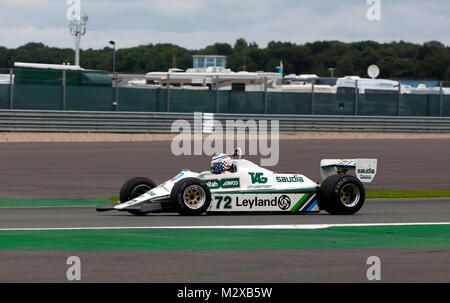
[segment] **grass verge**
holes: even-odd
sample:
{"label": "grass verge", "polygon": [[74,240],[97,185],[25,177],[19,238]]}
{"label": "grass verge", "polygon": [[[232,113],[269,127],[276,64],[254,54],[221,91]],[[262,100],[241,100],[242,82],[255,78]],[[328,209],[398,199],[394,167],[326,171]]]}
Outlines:
{"label": "grass verge", "polygon": [[118,202],[120,201],[120,197],[118,196],[114,196],[109,198],[109,202],[114,203],[114,202]]}
{"label": "grass verge", "polygon": [[366,190],[366,198],[370,199],[381,198],[427,198],[450,197],[450,189],[435,189],[431,190]]}

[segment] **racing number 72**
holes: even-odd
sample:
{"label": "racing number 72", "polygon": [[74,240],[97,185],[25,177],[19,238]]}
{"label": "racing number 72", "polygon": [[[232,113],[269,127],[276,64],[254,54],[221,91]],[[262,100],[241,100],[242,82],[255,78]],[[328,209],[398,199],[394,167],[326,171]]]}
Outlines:
{"label": "racing number 72", "polygon": [[224,196],[226,197],[220,196],[215,196],[215,200],[217,201],[216,206],[217,209],[220,209],[221,204],[222,200],[224,202],[224,206],[223,209],[229,209],[233,208],[231,206],[232,198],[229,196]]}

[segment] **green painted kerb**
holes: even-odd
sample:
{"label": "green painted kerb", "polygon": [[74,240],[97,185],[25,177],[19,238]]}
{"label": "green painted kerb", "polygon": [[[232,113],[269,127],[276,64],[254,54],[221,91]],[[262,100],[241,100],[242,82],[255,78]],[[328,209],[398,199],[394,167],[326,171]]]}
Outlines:
{"label": "green painted kerb", "polygon": [[4,198],[0,198],[0,208],[5,207],[37,207],[70,206],[87,206],[103,204],[109,203],[108,199],[100,199],[78,200],[60,200],[38,199],[26,199]]}
{"label": "green painted kerb", "polygon": [[295,249],[318,248],[450,248],[450,225],[429,225],[427,226],[387,226],[365,227],[343,227],[315,230],[240,229],[143,229],[103,230],[75,230],[31,231],[0,231],[0,249],[154,249],[160,250],[177,249]]}

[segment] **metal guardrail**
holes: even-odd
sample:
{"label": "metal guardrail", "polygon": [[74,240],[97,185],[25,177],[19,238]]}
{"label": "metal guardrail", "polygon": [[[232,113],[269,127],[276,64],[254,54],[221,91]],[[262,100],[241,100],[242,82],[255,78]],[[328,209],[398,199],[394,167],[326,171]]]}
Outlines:
{"label": "metal guardrail", "polygon": [[[19,110],[0,110],[0,131],[6,131],[17,132],[21,131],[32,132],[96,132],[119,133],[170,133],[172,125],[175,120],[187,120],[194,129],[194,113],[161,113],[139,112],[100,112],[78,111],[41,111]],[[226,120],[241,120],[246,121],[251,119],[256,121],[267,120],[278,120],[280,133],[313,132],[324,132],[328,131],[339,132],[390,132],[413,133],[450,133],[450,117],[417,117],[339,116],[291,115],[265,115],[243,114],[213,114],[214,119],[220,121],[225,128]],[[268,126],[269,131],[271,125],[269,121]]]}

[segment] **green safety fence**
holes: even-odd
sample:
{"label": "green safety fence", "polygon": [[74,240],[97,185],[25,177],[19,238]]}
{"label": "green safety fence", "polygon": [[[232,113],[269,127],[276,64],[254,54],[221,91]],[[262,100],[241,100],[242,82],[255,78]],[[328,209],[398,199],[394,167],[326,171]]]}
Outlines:
{"label": "green safety fence", "polygon": [[267,114],[295,114],[304,115],[311,114],[312,102],[311,104],[312,95],[307,93],[280,93],[277,92],[273,93],[268,93],[267,108]]}
{"label": "green safety fence", "polygon": [[218,112],[221,113],[229,113],[231,112],[231,108],[229,100],[230,100],[230,95],[231,91],[218,91],[217,94]]}
{"label": "green safety fence", "polygon": [[44,85],[22,84],[15,84],[13,88],[13,109],[32,110],[63,110],[63,104],[62,100],[63,92],[62,87],[51,85]]}
{"label": "green safety fence", "polygon": [[[47,85],[62,86],[64,70],[62,70],[22,67],[16,67],[14,70],[15,78],[14,83],[20,85],[38,85],[43,84]],[[66,85],[71,86],[89,86],[112,87],[112,81],[107,71],[91,70],[66,70]]]}
{"label": "green safety fence", "polygon": [[263,92],[249,92],[233,91],[229,91],[229,109],[228,113],[261,114],[265,114],[265,100]]}
{"label": "green safety fence", "polygon": [[443,98],[443,116],[450,116],[450,95],[444,95]]}
{"label": "green safety fence", "polygon": [[161,89],[144,89],[124,88],[120,88],[118,92],[118,98],[120,101],[118,104],[118,110],[121,111],[144,112],[157,112],[162,111],[165,109],[160,107],[159,96]]}
{"label": "green safety fence", "polygon": [[440,116],[440,95],[400,95],[400,115],[405,116]]}
{"label": "green safety fence", "polygon": [[8,109],[10,105],[9,105],[10,87],[9,85],[0,84],[0,109]]}
{"label": "green safety fence", "polygon": [[188,112],[207,112],[214,113],[216,110],[216,103],[215,101],[216,95],[215,91],[205,90],[196,91],[186,90],[170,90],[170,111],[183,113]]}
{"label": "green safety fence", "polygon": [[[357,96],[350,93],[327,94],[323,93],[313,95],[309,93],[255,92],[196,90],[161,89],[123,88],[118,88],[118,107],[114,106],[115,96],[115,88],[111,87],[79,86],[66,85],[64,101],[62,86],[54,85],[17,84],[13,85],[13,109],[34,110],[62,110],[65,104],[65,110],[106,111],[160,112],[209,112],[249,114],[288,114],[307,115],[311,114],[320,115],[355,115],[356,111],[358,115],[377,116],[397,116],[400,112],[400,116],[440,116],[442,99],[442,116],[450,116],[450,95],[444,95],[388,94],[361,94]],[[0,109],[9,109],[10,86],[6,84],[0,84]]]}
{"label": "green safety fence", "polygon": [[354,111],[354,96],[352,99],[352,95],[340,95],[340,96],[332,94],[315,94],[314,97],[313,114],[320,115],[337,115],[352,114]]}
{"label": "green safety fence", "polygon": [[63,78],[63,70],[48,69],[44,69],[26,68],[21,67],[14,69],[14,74],[15,78],[14,81],[16,85],[51,85],[60,86]]}
{"label": "green safety fence", "polygon": [[358,97],[358,115],[375,116],[394,116],[398,115],[398,94],[360,94]]}
{"label": "green safety fence", "polygon": [[114,110],[113,102],[114,95],[114,91],[112,87],[92,87],[70,86],[66,86],[66,110],[93,111],[110,111]]}

